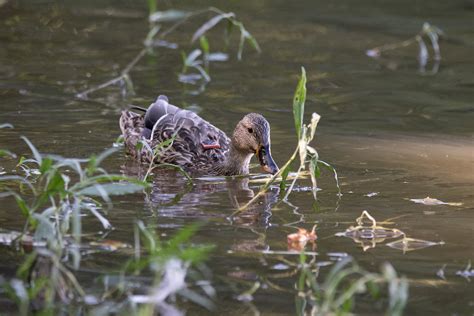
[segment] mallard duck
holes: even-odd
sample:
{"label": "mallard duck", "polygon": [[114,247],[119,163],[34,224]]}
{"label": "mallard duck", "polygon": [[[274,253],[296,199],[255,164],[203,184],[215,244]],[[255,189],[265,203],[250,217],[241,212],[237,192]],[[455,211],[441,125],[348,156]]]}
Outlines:
{"label": "mallard duck", "polygon": [[[252,155],[256,155],[264,171],[273,174],[279,170],[271,155],[270,126],[268,122],[262,115],[255,113],[246,114],[237,125],[231,137],[227,137],[225,133],[193,112],[179,108],[169,103],[168,98],[162,94],[146,109],[133,107],[144,112],[144,114],[138,114],[130,110],[122,112],[120,119],[120,126],[127,151],[135,158],[144,162],[169,163],[181,166],[187,171],[200,174],[229,176],[234,175],[244,175],[249,173],[249,165]],[[159,150],[159,154],[153,153]]]}

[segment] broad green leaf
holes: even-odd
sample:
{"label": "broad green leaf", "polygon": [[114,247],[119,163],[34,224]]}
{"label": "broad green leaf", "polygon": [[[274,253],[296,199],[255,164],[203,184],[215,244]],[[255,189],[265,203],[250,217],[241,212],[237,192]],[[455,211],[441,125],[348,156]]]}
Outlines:
{"label": "broad green leaf", "polygon": [[40,170],[41,174],[45,174],[48,170],[49,171],[53,163],[53,160],[50,158],[44,158],[40,166]]}
{"label": "broad green leaf", "polygon": [[301,77],[299,81],[294,95],[293,102],[293,112],[295,124],[296,131],[297,133],[298,139],[301,139],[302,130],[303,124],[304,108],[306,97],[306,73],[304,67],[301,67]]}
{"label": "broad green leaf", "polygon": [[103,196],[102,192],[106,192],[109,195],[122,195],[134,193],[141,191],[144,187],[140,185],[133,183],[108,183],[104,184],[97,184],[84,188],[77,193],[81,195],[94,196]]}

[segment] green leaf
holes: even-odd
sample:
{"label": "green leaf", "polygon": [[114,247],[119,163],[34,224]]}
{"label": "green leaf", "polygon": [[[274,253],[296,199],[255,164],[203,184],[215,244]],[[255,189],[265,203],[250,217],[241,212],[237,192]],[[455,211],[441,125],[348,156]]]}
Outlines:
{"label": "green leaf", "polygon": [[48,171],[49,171],[53,163],[53,160],[50,158],[46,158],[44,159],[43,159],[42,163],[41,163],[39,171],[42,173],[40,174],[44,174]]}
{"label": "green leaf", "polygon": [[31,272],[31,269],[35,263],[36,259],[38,255],[35,251],[27,256],[16,272],[17,277],[18,277],[24,280],[27,280]]}
{"label": "green leaf", "polygon": [[16,202],[22,213],[26,218],[29,218],[30,216],[30,210],[28,206],[24,200],[24,199],[19,196],[15,194],[15,198]]}
{"label": "green leaf", "polygon": [[149,14],[150,16],[155,12],[157,11],[157,0],[148,0],[147,3],[148,1]]}
{"label": "green leaf", "polygon": [[177,249],[181,245],[189,240],[197,231],[203,224],[201,223],[194,223],[179,230],[177,234],[176,235],[172,237],[172,239],[168,241],[168,246],[173,249],[173,248]]}
{"label": "green leaf", "polygon": [[301,138],[303,122],[304,111],[304,107],[306,98],[306,72],[303,66],[301,69],[301,77],[296,88],[293,100],[293,112],[296,131],[299,140]]}
{"label": "green leaf", "polygon": [[207,36],[201,36],[200,39],[200,45],[203,52],[205,56],[209,55],[210,50],[209,43],[206,37]]}
{"label": "green leaf", "polygon": [[59,192],[64,192],[65,190],[65,183],[63,178],[59,172],[55,172],[53,176],[49,180],[46,192],[49,195]]}
{"label": "green leaf", "polygon": [[321,160],[318,160],[318,165],[321,165],[330,171],[334,174],[334,178],[336,183],[336,186],[338,190],[339,195],[341,195],[341,191],[339,183],[339,181],[336,169],[333,166],[326,162]]}
{"label": "green leaf", "polygon": [[139,184],[131,183],[109,183],[105,184],[98,184],[92,185],[83,189],[77,193],[81,195],[92,196],[103,196],[103,191],[109,195],[122,195],[134,193],[138,192],[143,190],[144,186]]}
{"label": "green leaf", "polygon": [[12,152],[4,149],[0,149],[0,157],[7,156],[11,157],[12,158],[16,158],[16,154],[15,154]]}
{"label": "green leaf", "polygon": [[289,165],[282,171],[281,176],[280,189],[283,192],[285,190],[286,186],[286,180],[288,176],[290,169],[290,165]]}
{"label": "green leaf", "polygon": [[231,12],[227,13],[225,13],[215,16],[202,25],[193,35],[191,40],[191,44],[192,43],[203,35],[208,31],[218,24],[221,20],[226,19],[234,18],[235,14]]}

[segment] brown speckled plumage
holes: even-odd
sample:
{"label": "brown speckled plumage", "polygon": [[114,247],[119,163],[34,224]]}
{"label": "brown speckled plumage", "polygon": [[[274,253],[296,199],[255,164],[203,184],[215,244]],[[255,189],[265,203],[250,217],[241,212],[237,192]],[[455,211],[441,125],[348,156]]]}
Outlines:
{"label": "brown speckled plumage", "polygon": [[[160,144],[174,137],[173,142],[165,150],[161,148],[160,154],[155,157],[155,163],[169,163],[182,166],[185,170],[210,175],[235,175],[248,173],[248,167],[251,156],[264,147],[267,159],[273,173],[278,169],[274,163],[270,153],[270,128],[268,122],[259,114],[252,113],[247,115],[238,123],[231,139],[226,136],[224,132],[203,119],[193,112],[181,109],[168,103],[167,97],[161,95],[148,109],[146,114],[140,114],[130,111],[123,111],[120,120],[120,127],[123,135],[126,148],[133,158],[149,163],[153,157],[151,149],[160,148]],[[140,141],[145,144],[137,151],[137,145]],[[261,161],[265,161],[262,157]]]}

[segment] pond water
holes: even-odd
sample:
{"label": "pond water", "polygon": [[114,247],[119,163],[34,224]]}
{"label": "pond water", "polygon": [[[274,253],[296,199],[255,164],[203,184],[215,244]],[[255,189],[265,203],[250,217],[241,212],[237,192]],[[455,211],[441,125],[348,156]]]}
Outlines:
{"label": "pond water", "polygon": [[[192,20],[166,38],[181,45],[177,50],[160,48],[155,56],[146,56],[131,73],[136,95],[123,99],[117,86],[93,93],[88,101],[74,98],[75,93],[111,79],[139,52],[148,29],[146,1],[67,1],[63,4],[46,1],[0,1],[0,123],[12,123],[15,129],[0,129],[0,146],[21,155],[30,154],[19,135],[26,135],[43,153],[54,153],[70,157],[86,157],[110,147],[119,134],[118,119],[121,110],[129,104],[146,106],[160,94],[167,94],[173,104],[198,110],[200,115],[228,133],[242,116],[249,112],[259,112],[267,118],[272,128],[272,152],[277,163],[284,164],[297,144],[290,105],[300,68],[304,66],[308,75],[308,99],[306,105],[306,121],[314,111],[322,115],[315,142],[321,158],[337,168],[343,196],[338,197],[332,174],[325,172],[319,182],[318,202],[313,201],[309,180],[301,180],[287,203],[281,203],[276,189],[272,190],[244,216],[229,222],[229,216],[259,188],[259,184],[245,180],[199,179],[189,186],[179,174],[167,172],[157,174],[150,192],[114,198],[108,217],[115,228],[107,237],[133,244],[133,224],[137,218],[155,227],[158,234],[168,237],[185,225],[198,221],[206,221],[193,240],[197,243],[214,243],[216,248],[208,262],[218,294],[217,313],[248,314],[255,308],[265,314],[295,314],[295,276],[278,270],[282,255],[274,254],[288,249],[286,236],[300,227],[308,229],[317,223],[317,261],[333,260],[335,254],[353,256],[366,270],[377,271],[382,263],[388,261],[411,282],[406,315],[470,315],[474,313],[474,283],[457,275],[474,257],[474,116],[473,91],[474,3],[468,0],[454,1],[267,1],[199,1],[166,2],[166,8],[197,10],[211,5],[236,13],[260,44],[263,53],[258,54],[247,46],[240,62],[235,59],[237,37],[230,47],[230,61],[210,64],[211,81],[199,95],[189,93],[194,87],[178,83],[177,76],[182,66],[180,50],[190,52],[189,38],[205,19]],[[403,231],[410,237],[444,244],[406,252],[386,246],[386,241],[366,251],[352,239],[334,236],[354,224],[364,209],[380,221],[390,219],[392,227]],[[425,21],[439,27],[448,35],[440,43],[442,56],[437,73],[420,72],[416,45],[388,52],[379,60],[367,57],[364,51],[377,46],[401,41],[416,35]],[[128,257],[103,253],[84,257],[79,273],[93,289],[95,278],[120,267]],[[0,204],[0,229],[22,230],[24,220],[12,199],[1,199]],[[7,278],[13,276],[22,257],[7,248],[1,247],[0,273]],[[107,171],[136,175],[136,167],[121,153],[105,161],[103,165]],[[268,285],[253,294],[252,307],[235,299],[236,295],[252,286],[256,280]],[[428,197],[463,205],[422,205],[409,200]],[[210,35],[211,51],[222,50],[223,45],[219,28]],[[93,218],[84,218],[85,231],[100,231],[99,223]],[[358,311],[363,314],[380,314],[361,300]],[[7,172],[14,167],[15,161],[3,160],[0,165]],[[207,314],[206,310],[190,307],[189,314]],[[435,275],[445,265],[445,280]],[[297,263],[298,255],[284,255],[286,259]]]}

